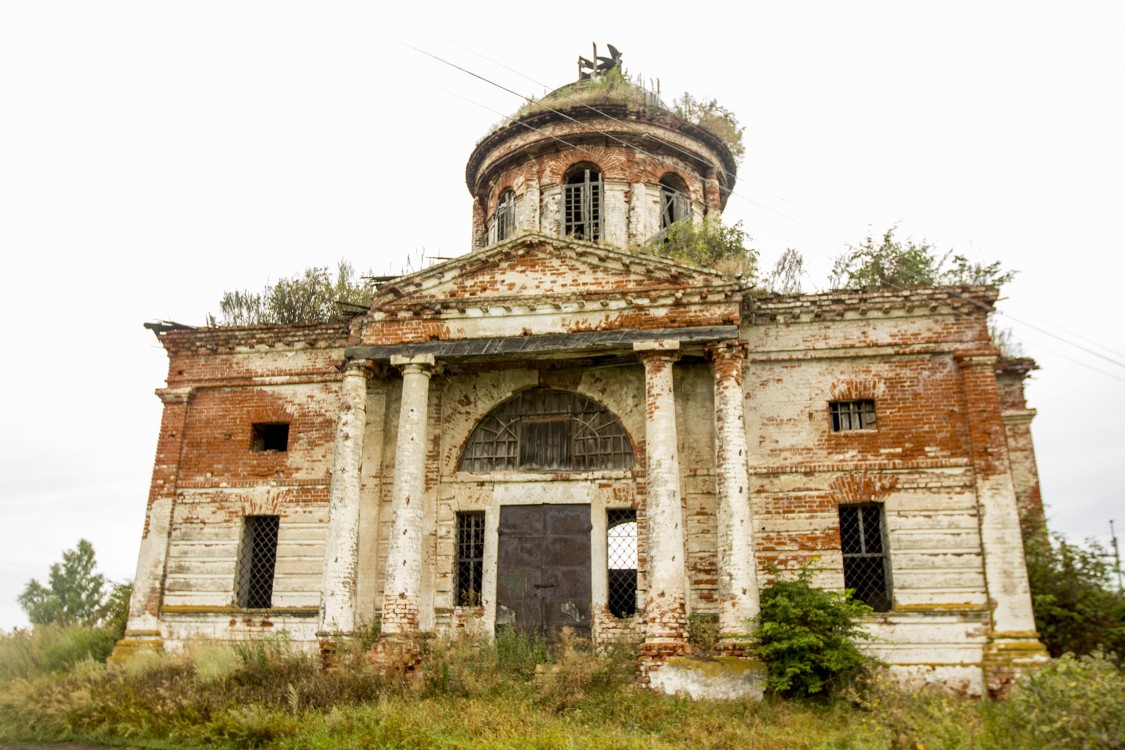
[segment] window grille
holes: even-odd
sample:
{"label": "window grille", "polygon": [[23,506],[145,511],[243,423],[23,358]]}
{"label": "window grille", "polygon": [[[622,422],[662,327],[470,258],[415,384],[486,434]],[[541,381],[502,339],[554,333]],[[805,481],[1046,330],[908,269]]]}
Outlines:
{"label": "window grille", "polygon": [[890,611],[892,603],[891,589],[887,566],[887,557],[883,534],[883,506],[878,504],[861,505],[839,505],[840,534],[843,557],[845,587],[854,591],[854,598],[863,601],[879,612]]}
{"label": "window grille", "polygon": [[457,514],[457,531],[455,557],[455,606],[480,606],[482,602],[482,592],[485,516],[484,512],[465,512]]}
{"label": "window grille", "polygon": [[285,452],[287,448],[290,424],[286,423],[254,423],[252,426],[251,447],[252,452],[274,451]]}
{"label": "window grille", "polygon": [[831,427],[833,432],[876,429],[875,400],[854,400],[852,401],[838,401],[830,402]]}
{"label": "window grille", "polygon": [[564,189],[564,235],[591,241],[600,240],[600,225],[602,194],[602,186],[599,172],[591,165],[578,165],[569,172]]}
{"label": "window grille", "polygon": [[236,576],[238,585],[237,598],[237,606],[244,608],[268,608],[272,606],[272,599],[279,525],[279,516],[244,516],[243,535]]}
{"label": "window grille", "polygon": [[607,605],[611,614],[616,617],[630,617],[636,613],[637,578],[637,534],[636,511],[631,509],[612,509],[607,511],[608,590]]}
{"label": "window grille", "polygon": [[500,196],[494,216],[496,241],[500,242],[510,237],[515,229],[515,192],[509,189],[504,191]]}
{"label": "window grille", "polygon": [[631,444],[621,424],[605,407],[577,393],[553,389],[533,389],[522,393],[498,406],[483,419],[472,434],[463,452],[460,464],[461,471],[480,472],[504,470],[565,470],[584,471],[633,467]]}

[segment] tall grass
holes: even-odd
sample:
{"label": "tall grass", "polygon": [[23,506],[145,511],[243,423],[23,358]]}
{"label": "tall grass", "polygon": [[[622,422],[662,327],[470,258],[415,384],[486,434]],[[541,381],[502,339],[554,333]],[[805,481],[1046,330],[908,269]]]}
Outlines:
{"label": "tall grass", "polygon": [[228,645],[202,642],[178,655],[137,659],[113,670],[86,658],[54,673],[15,658],[13,642],[28,643],[29,634],[0,639],[0,659],[6,671],[0,682],[0,741],[86,741],[142,747],[293,748],[783,748],[955,748],[1122,747],[1118,729],[1125,724],[1125,676],[1110,662],[1090,658],[1057,662],[1052,668],[1020,683],[1010,701],[995,704],[931,691],[908,695],[879,680],[847,699],[818,703],[769,699],[763,702],[714,702],[651,694],[632,687],[633,649],[627,644],[598,653],[572,636],[552,644],[503,630],[493,639],[468,637],[423,642],[423,667],[417,671],[375,669],[363,647],[340,652],[333,670],[325,673],[318,660],[279,638]]}

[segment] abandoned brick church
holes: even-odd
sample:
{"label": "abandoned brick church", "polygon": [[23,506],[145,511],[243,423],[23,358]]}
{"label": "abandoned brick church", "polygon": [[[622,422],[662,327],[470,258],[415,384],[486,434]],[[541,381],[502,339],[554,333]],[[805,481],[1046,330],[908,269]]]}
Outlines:
{"label": "abandoned brick church", "polygon": [[674,115],[655,101],[603,101],[593,109],[570,98],[597,79],[565,87],[481,140],[465,169],[474,209],[471,252],[377,286],[369,307],[342,322],[295,326],[213,327],[149,324],[170,358],[161,425],[128,629],[117,652],[182,647],[193,639],[241,639],[279,630],[313,650],[378,622],[384,639],[513,625],[554,634],[565,625],[600,642],[628,633],[640,639],[650,685],[672,690],[692,681],[669,666],[689,662],[688,616],[716,617],[726,652],[736,658],[773,570],[819,560],[818,585],[852,589],[873,607],[870,648],[908,682],[935,682],[973,694],[1000,686],[1020,667],[1046,658],[1036,636],[1021,540],[1020,513],[1042,513],[1022,381],[1034,363],[1000,359],[985,325],[997,291],[981,287],[772,295],[716,270],[679,264],[639,250],[673,223],[719,216],[735,184],[736,161],[723,139]]}

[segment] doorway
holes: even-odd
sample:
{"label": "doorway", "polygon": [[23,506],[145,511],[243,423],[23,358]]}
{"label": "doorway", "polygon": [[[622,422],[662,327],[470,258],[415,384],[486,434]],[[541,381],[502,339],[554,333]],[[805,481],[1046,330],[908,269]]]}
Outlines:
{"label": "doorway", "polygon": [[497,627],[510,625],[527,634],[540,634],[552,640],[557,639],[563,627],[569,627],[575,634],[586,638],[590,636],[591,569],[591,522],[589,505],[513,505],[500,507],[497,562]]}

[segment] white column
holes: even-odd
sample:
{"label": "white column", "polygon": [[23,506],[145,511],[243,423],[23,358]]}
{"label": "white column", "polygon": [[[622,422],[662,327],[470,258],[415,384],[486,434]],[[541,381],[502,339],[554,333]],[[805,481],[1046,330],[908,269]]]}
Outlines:
{"label": "white column", "polygon": [[753,539],[746,438],[744,423],[744,399],[742,370],[745,357],[745,345],[737,341],[726,341],[710,347],[713,368],[716,423],[717,555],[720,635],[725,639],[735,639],[748,633],[751,620],[758,615],[759,601],[756,558]]}
{"label": "white column", "polygon": [[193,392],[190,387],[157,389],[156,393],[164,405],[145,522],[124,638],[116,644],[113,655],[114,660],[126,659],[133,653],[144,650],[161,650],[163,646],[160,625],[160,608],[163,602],[165,574],[170,544],[170,536],[188,411]]}
{"label": "white column", "polygon": [[319,631],[322,636],[354,633],[355,626],[361,474],[364,435],[366,426],[367,388],[370,366],[368,360],[355,360],[348,363],[342,386],[341,409],[337,424],[330,492],[329,523],[325,549]]}
{"label": "white column", "polygon": [[647,656],[660,657],[687,651],[685,550],[673,376],[673,365],[678,353],[679,341],[638,342],[634,347],[645,366],[646,392],[646,487],[647,553],[646,560],[648,589],[643,611],[644,649]]}
{"label": "white column", "polygon": [[983,657],[982,667],[987,689],[994,695],[1003,695],[1022,670],[1047,660],[1047,653],[1037,638],[1015,494],[995,372],[996,357],[990,354],[958,356],[966,405],[972,464],[975,477],[984,572],[992,626]]}
{"label": "white column", "polygon": [[391,357],[391,365],[401,368],[403,376],[392,490],[392,527],[388,544],[383,598],[381,630],[384,635],[409,635],[418,633],[423,564],[423,505],[426,451],[426,432],[429,383],[436,363],[432,355]]}

